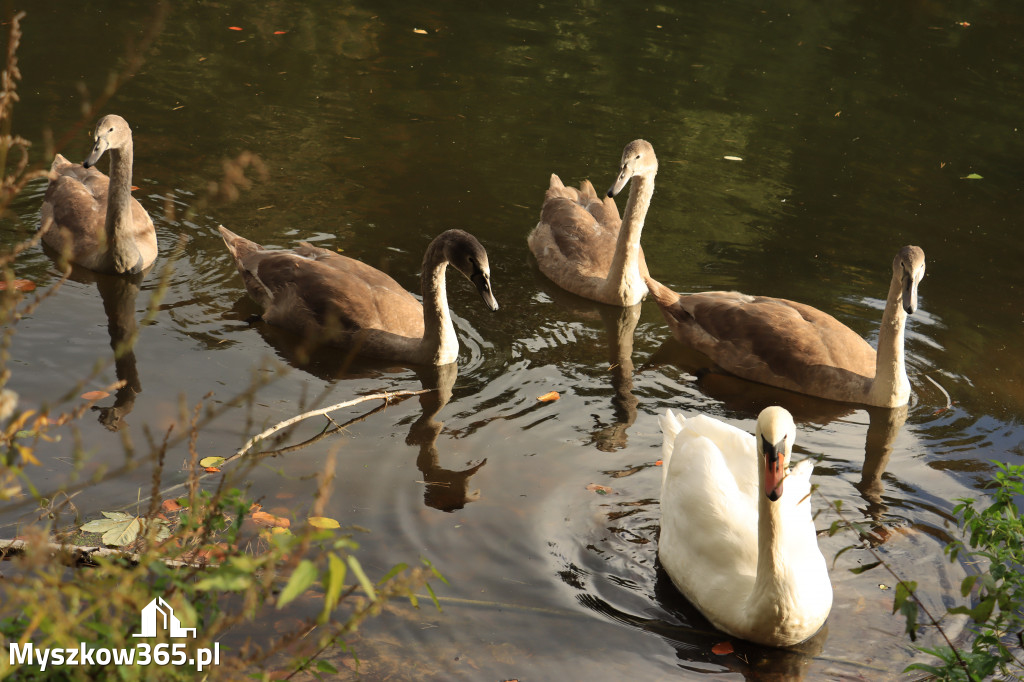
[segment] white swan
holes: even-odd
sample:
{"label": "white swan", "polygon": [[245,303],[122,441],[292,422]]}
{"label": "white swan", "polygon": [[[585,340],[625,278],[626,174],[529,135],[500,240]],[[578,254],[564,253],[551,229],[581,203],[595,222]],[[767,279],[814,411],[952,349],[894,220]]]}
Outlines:
{"label": "white swan", "polygon": [[[579,190],[564,186],[556,174],[552,174],[538,223],[527,240],[542,272],[560,287],[585,298],[614,305],[630,306],[641,302],[648,292],[644,279],[649,273],[640,243],[640,236],[653,193],[658,164],[652,145],[644,140],[635,140],[627,145],[622,154],[619,175],[603,200],[599,198],[588,179],[582,182]],[[631,178],[633,182],[625,209],[625,218],[621,220],[613,198]]]}
{"label": "white swan", "polygon": [[647,276],[646,282],[675,338],[702,352],[722,369],[747,379],[827,399],[886,407],[899,407],[908,403],[911,389],[905,368],[904,343],[906,317],[917,309],[918,286],[925,273],[925,256],[921,247],[905,245],[893,260],[891,282],[879,332],[877,353],[861,336],[828,314],[807,305],[783,299],[720,291],[680,295]]}
{"label": "white swan", "polygon": [[[60,257],[94,271],[112,274],[139,273],[153,263],[157,255],[157,241],[153,222],[139,202],[131,196],[133,153],[132,132],[125,119],[116,115],[107,115],[96,124],[93,149],[83,164],[73,164],[60,154],[56,155],[51,167],[50,180],[42,203],[41,220],[43,242],[56,251]],[[110,179],[94,167],[106,150],[110,156]]]}
{"label": "white swan", "polygon": [[475,237],[461,230],[446,230],[427,246],[421,277],[423,305],[390,276],[359,261],[306,243],[290,250],[269,250],[220,226],[219,231],[242,276],[249,295],[265,309],[261,317],[268,323],[294,331],[311,345],[345,346],[362,355],[412,364],[441,365],[456,362],[459,346],[447,302],[445,274],[448,263],[473,282],[487,307],[494,312],[499,306],[492,292],[487,252]]}
{"label": "white swan", "polygon": [[811,460],[805,459],[787,472],[796,429],[791,415],[782,407],[768,407],[758,416],[756,436],[701,414],[687,419],[668,410],[660,419],[663,432],[663,472],[659,560],[677,588],[719,629],[739,638],[779,648],[798,644],[817,632],[830,612],[833,594],[825,560],[818,548],[810,503]]}

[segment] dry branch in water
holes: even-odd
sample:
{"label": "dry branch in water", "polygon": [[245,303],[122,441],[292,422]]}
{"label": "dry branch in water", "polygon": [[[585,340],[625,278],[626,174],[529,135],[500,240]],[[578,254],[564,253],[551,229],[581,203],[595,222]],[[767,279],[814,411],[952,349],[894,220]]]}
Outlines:
{"label": "dry branch in water", "polygon": [[399,397],[407,397],[426,393],[437,389],[423,389],[415,391],[401,391],[387,392],[368,395],[312,411],[306,412],[281,422],[252,437],[241,449],[225,461],[225,463],[242,456],[258,442],[278,431],[291,425],[315,416],[326,415],[330,412],[371,400],[383,400],[388,404],[393,399]]}
{"label": "dry branch in water", "polygon": [[[49,551],[51,556],[60,556],[65,565],[74,567],[85,566],[96,566],[93,557],[121,557],[135,564],[141,559],[141,555],[124,550],[97,546],[81,546],[64,544],[53,542],[49,542],[44,545]],[[4,560],[9,557],[26,553],[30,547],[36,546],[40,543],[31,543],[21,540],[8,540],[0,540],[0,560]],[[198,559],[194,561],[160,558],[161,562],[170,567],[215,567],[219,564],[210,562],[205,559]]]}

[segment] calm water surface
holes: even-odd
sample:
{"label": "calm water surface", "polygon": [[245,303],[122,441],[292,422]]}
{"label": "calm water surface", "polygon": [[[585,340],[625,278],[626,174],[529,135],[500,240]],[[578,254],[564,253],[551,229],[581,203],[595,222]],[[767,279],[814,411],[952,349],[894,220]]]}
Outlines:
{"label": "calm water surface", "polygon": [[[308,448],[265,461],[243,480],[270,511],[302,518],[326,458],[336,456],[337,478],[326,515],[368,528],[360,558],[372,572],[428,556],[451,582],[438,588],[445,610],[396,608],[366,626],[355,643],[365,679],[672,679],[676,678],[893,679],[914,656],[882,571],[848,572],[874,559],[862,548],[841,554],[831,572],[837,598],[826,630],[796,653],[739,645],[736,655],[716,656],[709,649],[723,639],[677,595],[656,563],[661,411],[707,412],[749,430],[762,406],[781,402],[798,417],[798,454],[823,456],[814,476],[822,493],[871,526],[877,550],[896,568],[919,582],[931,605],[950,604],[965,570],[942,559],[955,497],[980,494],[995,461],[1024,461],[1020,215],[1024,174],[1020,163],[1024,13],[1007,3],[687,2],[641,8],[634,3],[590,2],[480,6],[225,0],[170,10],[140,70],[103,107],[126,117],[135,131],[137,197],[156,220],[164,267],[184,240],[157,317],[142,329],[134,358],[92,380],[91,389],[125,376],[142,392],[108,398],[79,427],[90,461],[76,474],[70,437],[49,447],[34,482],[45,490],[123,460],[123,442],[139,448],[177,418],[180,400],[224,405],[277,364],[291,370],[203,431],[201,454],[229,454],[263,425],[367,392],[444,386],[443,394],[400,403]],[[612,182],[623,145],[638,136],[653,142],[661,168],[643,240],[652,274],[680,292],[727,288],[800,300],[825,310],[874,341],[896,250],[917,243],[929,256],[918,312],[908,322],[907,353],[914,396],[907,412],[863,409],[804,398],[720,376],[698,377],[651,302],[625,313],[563,294],[540,276],[525,245],[552,171],[571,183],[590,177],[600,190]],[[468,284],[452,276],[448,289],[462,346],[457,373],[372,365],[343,368],[329,357],[295,368],[293,338],[245,321],[255,311],[215,230],[218,223],[267,245],[288,246],[303,238],[382,268],[416,291],[423,250],[435,234],[455,226],[474,232],[489,251],[500,312],[489,313]],[[21,97],[14,129],[35,142],[36,162],[46,162],[46,140],[72,135],[61,151],[78,161],[89,147],[85,128],[78,129],[83,85],[95,96],[153,23],[151,3],[35,1],[24,24]],[[137,287],[75,279],[21,323],[11,349],[12,386],[28,405],[53,399],[110,353],[110,327],[123,330],[145,311],[159,279],[155,270]],[[144,467],[83,492],[74,500],[83,517],[133,502],[150,481]],[[209,184],[223,177],[223,160],[247,151],[259,155],[268,173],[230,202],[210,198]],[[35,183],[3,221],[6,244],[35,230],[44,185]],[[58,278],[50,258],[38,249],[20,259],[16,274],[46,285]],[[185,479],[181,446],[169,454],[168,485]],[[4,528],[28,518],[25,506],[0,507]],[[855,539],[842,535],[819,540],[829,558]],[[293,443],[321,428],[307,423],[288,437]],[[836,518],[819,498],[819,529]],[[543,405],[535,398],[553,389],[562,399]]]}

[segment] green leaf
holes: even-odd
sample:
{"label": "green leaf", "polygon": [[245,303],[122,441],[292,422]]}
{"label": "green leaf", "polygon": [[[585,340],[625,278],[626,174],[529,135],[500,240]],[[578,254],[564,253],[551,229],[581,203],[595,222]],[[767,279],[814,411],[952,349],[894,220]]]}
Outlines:
{"label": "green leaf", "polygon": [[962,176],[964,177],[961,179],[965,179],[978,180],[983,179],[983,176],[980,175],[976,173],[971,173],[966,176]]}
{"label": "green leaf", "polygon": [[858,549],[860,545],[849,545],[842,548],[834,555],[832,564],[832,568],[835,569],[836,562],[841,555],[846,552],[852,549]]}
{"label": "green leaf", "polygon": [[351,555],[347,557],[348,566],[356,577],[361,586],[371,600],[377,601],[378,597],[375,589],[373,585],[366,575],[356,557]]}
{"label": "green leaf", "polygon": [[219,467],[226,461],[224,457],[214,456],[204,458],[199,461],[199,465],[203,467]]}
{"label": "green leaf", "polygon": [[287,584],[278,597],[277,608],[280,609],[300,595],[309,587],[313,584],[318,576],[317,570],[315,564],[308,560],[301,560],[298,565],[290,577]]}
{"label": "green leaf", "polygon": [[856,575],[858,575],[874,568],[875,568],[883,563],[881,561],[877,561],[869,564],[866,564],[862,566],[849,569],[850,572]]}
{"label": "green leaf", "polygon": [[433,603],[438,611],[441,612],[442,608],[440,603],[434,591],[429,583],[425,583],[425,587]]}
{"label": "green leaf", "polygon": [[893,613],[900,609],[907,601],[911,596],[917,587],[917,583],[913,581],[902,581],[897,584],[896,591],[894,596]]}
{"label": "green leaf", "polygon": [[337,605],[340,599],[341,593],[344,587],[344,582],[347,570],[344,562],[336,554],[331,553],[328,557],[327,581],[324,602],[324,607],[322,618],[325,622],[331,612]]}
{"label": "green leaf", "polygon": [[918,605],[915,601],[908,600],[901,603],[900,612],[904,615],[906,622],[906,631],[912,641],[916,641]]}
{"label": "green leaf", "polygon": [[439,579],[445,584],[448,585],[450,584],[446,578],[441,573],[427,558],[421,557],[421,562]]}
{"label": "green leaf", "polygon": [[318,660],[316,665],[318,672],[329,673],[327,674],[337,675],[339,672],[339,670],[329,662],[321,659],[322,660]]}
{"label": "green leaf", "polygon": [[200,591],[235,592],[246,590],[252,583],[253,579],[252,574],[235,570],[230,567],[226,567],[200,580],[195,584],[194,589]]}
{"label": "green leaf", "polygon": [[377,585],[381,585],[385,583],[392,578],[401,572],[406,570],[409,568],[407,564],[403,563],[399,563],[394,566],[384,577],[377,581]]}
{"label": "green leaf", "polygon": [[962,580],[961,585],[961,593],[964,598],[970,593],[978,578],[978,575],[969,575]]}

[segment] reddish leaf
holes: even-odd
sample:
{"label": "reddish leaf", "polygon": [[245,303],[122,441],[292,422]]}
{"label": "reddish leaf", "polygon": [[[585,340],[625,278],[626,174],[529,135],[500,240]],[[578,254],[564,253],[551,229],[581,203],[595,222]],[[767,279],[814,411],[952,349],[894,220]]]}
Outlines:
{"label": "reddish leaf", "polygon": [[228,29],[231,30],[237,31],[241,31],[244,29],[241,27],[233,26],[229,26]]}
{"label": "reddish leaf", "polygon": [[712,647],[712,651],[714,654],[723,655],[729,654],[734,652],[733,644],[729,641],[724,641],[716,644]]}
{"label": "reddish leaf", "polygon": [[655,466],[663,466],[663,460],[660,459],[655,461]]}
{"label": "reddish leaf", "polygon": [[206,467],[205,466],[204,471],[208,473],[218,473],[222,470],[221,469],[217,467]]}
{"label": "reddish leaf", "polygon": [[602,495],[606,495],[614,492],[612,488],[598,484],[593,483],[586,486],[586,490],[596,492]]}
{"label": "reddish leaf", "polygon": [[[35,289],[37,285],[29,280],[25,279],[14,279],[11,283],[11,288],[20,291],[31,291]],[[0,290],[6,290],[8,286],[7,282],[0,280]]]}
{"label": "reddish leaf", "polygon": [[175,500],[167,499],[162,502],[161,506],[164,512],[174,512],[179,511],[184,508]]}
{"label": "reddish leaf", "polygon": [[287,33],[287,31],[274,31],[273,34],[276,35],[282,35]]}
{"label": "reddish leaf", "polygon": [[550,402],[557,401],[560,397],[559,392],[552,391],[537,397],[537,400],[543,402]]}
{"label": "reddish leaf", "polygon": [[89,401],[93,401],[102,399],[108,397],[110,394],[107,392],[99,390],[94,391],[90,391],[82,394],[80,397],[85,400]]}

